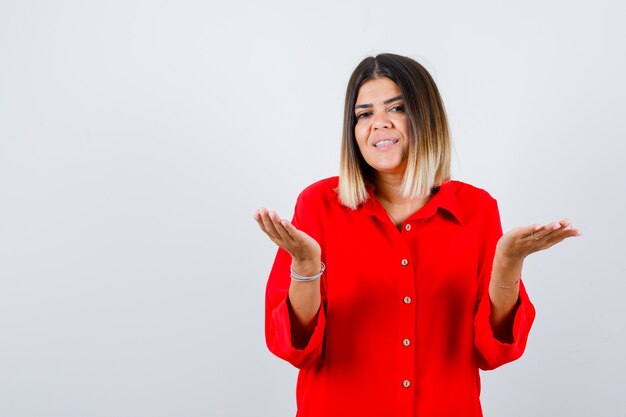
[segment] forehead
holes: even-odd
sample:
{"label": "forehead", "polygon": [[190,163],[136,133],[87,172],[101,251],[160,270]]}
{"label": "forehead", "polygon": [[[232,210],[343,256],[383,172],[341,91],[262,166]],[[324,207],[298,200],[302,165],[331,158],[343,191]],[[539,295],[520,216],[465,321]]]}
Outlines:
{"label": "forehead", "polygon": [[381,78],[370,79],[363,83],[359,88],[356,101],[356,104],[375,103],[382,102],[390,98],[401,95],[401,90],[395,82],[386,77],[379,77]]}

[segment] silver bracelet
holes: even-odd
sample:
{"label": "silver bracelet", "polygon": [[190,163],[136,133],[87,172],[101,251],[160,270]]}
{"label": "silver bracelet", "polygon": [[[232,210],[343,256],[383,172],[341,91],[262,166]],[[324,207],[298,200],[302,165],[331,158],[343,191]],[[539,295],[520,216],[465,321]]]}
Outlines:
{"label": "silver bracelet", "polygon": [[504,289],[509,289],[514,288],[519,285],[521,278],[518,279],[514,284],[510,285],[505,285],[500,283],[496,281],[492,278],[491,281],[492,282],[497,286]]}
{"label": "silver bracelet", "polygon": [[291,278],[293,281],[300,282],[308,282],[313,281],[321,277],[323,273],[324,273],[326,268],[325,264],[321,261],[321,268],[320,272],[314,275],[309,277],[298,274],[294,270],[292,265],[290,269],[291,273]]}

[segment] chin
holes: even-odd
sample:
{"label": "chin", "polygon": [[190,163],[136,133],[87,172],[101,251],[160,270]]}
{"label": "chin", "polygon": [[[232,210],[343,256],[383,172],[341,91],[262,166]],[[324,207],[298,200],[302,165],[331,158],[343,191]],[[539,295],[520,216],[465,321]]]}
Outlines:
{"label": "chin", "polygon": [[404,174],[404,170],[402,167],[398,166],[379,166],[377,167],[373,167],[375,171],[379,173],[390,174],[397,174],[402,175]]}

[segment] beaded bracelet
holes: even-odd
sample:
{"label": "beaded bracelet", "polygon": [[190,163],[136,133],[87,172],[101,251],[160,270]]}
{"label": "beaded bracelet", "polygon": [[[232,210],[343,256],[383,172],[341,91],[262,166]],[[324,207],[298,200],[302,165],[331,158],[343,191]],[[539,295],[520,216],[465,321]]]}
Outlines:
{"label": "beaded bracelet", "polygon": [[294,270],[292,265],[290,269],[291,271],[291,278],[293,281],[300,282],[308,282],[313,281],[321,277],[321,276],[325,271],[326,267],[324,263],[322,261],[321,264],[321,268],[320,272],[314,275],[309,277],[298,274]]}

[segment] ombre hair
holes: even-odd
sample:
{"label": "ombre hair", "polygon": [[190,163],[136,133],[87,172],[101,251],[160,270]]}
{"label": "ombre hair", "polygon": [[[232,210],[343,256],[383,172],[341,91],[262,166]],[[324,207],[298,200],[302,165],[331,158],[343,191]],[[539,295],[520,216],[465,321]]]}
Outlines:
{"label": "ombre hair", "polygon": [[362,60],[352,74],[347,87],[345,100],[339,185],[339,199],[346,206],[355,209],[369,198],[365,185],[374,185],[376,172],[368,165],[361,154],[357,144],[354,131],[357,120],[355,113],[356,99],[361,85],[368,80],[385,77],[390,79],[398,85],[402,95],[408,128],[408,155],[407,164],[402,183],[403,195],[408,198],[423,197],[430,195],[431,189],[450,179],[451,146],[445,109],[435,82],[425,68],[417,62],[410,58],[393,54],[382,54]]}

